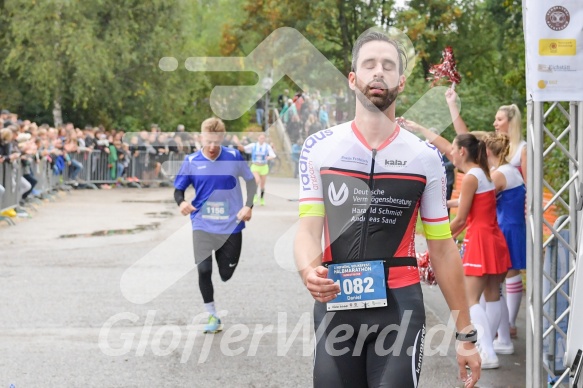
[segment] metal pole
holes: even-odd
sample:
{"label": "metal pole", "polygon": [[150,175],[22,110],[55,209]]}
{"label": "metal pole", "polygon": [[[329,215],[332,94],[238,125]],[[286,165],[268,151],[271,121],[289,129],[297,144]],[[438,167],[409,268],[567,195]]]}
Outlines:
{"label": "metal pole", "polygon": [[533,300],[533,331],[534,337],[532,345],[533,349],[533,354],[539,356],[533,362],[533,376],[534,380],[533,388],[539,388],[545,380],[544,371],[542,364],[542,356],[543,352],[542,343],[542,324],[543,308],[542,286],[544,257],[543,244],[543,161],[544,144],[543,142],[544,108],[544,102],[535,102],[534,107],[534,150],[533,171],[537,179],[533,179],[533,203],[534,227],[533,276],[532,290]]}
{"label": "metal pole", "polygon": [[[578,175],[579,170],[580,156],[577,145],[578,140],[577,127],[577,102],[570,102],[569,133],[569,152],[574,156],[578,163],[575,163],[569,158],[569,178]],[[576,179],[570,186],[569,191],[569,214],[570,218],[569,235],[569,244],[573,250],[573,252],[578,252],[577,243],[577,230],[578,226],[577,219],[577,194],[578,192],[580,179]],[[570,254],[569,268],[573,268],[575,265],[576,255]],[[572,295],[572,281],[570,281],[569,295]]]}
{"label": "metal pole", "polygon": [[268,73],[267,77],[262,80],[262,85],[266,92],[265,96],[264,109],[264,132],[268,133],[267,132],[269,128],[269,113],[270,91],[273,84],[272,75],[273,77],[273,69],[270,69]]}
{"label": "metal pole", "polygon": [[269,122],[268,124],[269,118],[269,97],[270,91],[268,90],[270,89],[266,90],[264,106],[264,132],[267,132],[269,127]]}
{"label": "metal pole", "polygon": [[532,301],[531,292],[533,281],[532,269],[534,264],[533,255],[534,257],[533,232],[533,219],[532,214],[533,200],[532,195],[533,183],[533,138],[534,134],[533,109],[533,101],[528,99],[527,104],[527,160],[528,164],[527,173],[527,220],[526,224],[527,228],[527,262],[526,281],[527,285],[526,296],[526,351],[526,382],[527,386],[533,386],[533,382],[532,375],[533,371],[532,362],[533,361],[532,348],[533,336],[531,315],[532,311]]}
{"label": "metal pole", "polygon": [[[577,237],[579,233],[579,220],[577,208],[578,195],[580,190],[581,175],[581,164],[583,160],[581,151],[580,126],[581,116],[580,112],[582,103],[571,102],[569,112],[569,152],[575,156],[576,164],[569,160],[569,178],[575,175],[579,176],[571,185],[569,189],[569,210],[571,222],[569,230],[569,243],[573,249],[577,254],[570,254],[569,267],[575,269],[577,264],[577,257],[580,249],[577,245],[578,241]],[[572,307],[573,289],[574,281],[569,281],[569,296],[571,299],[568,306]],[[568,339],[568,338],[565,339],[565,343]]]}
{"label": "metal pole", "polygon": [[[553,239],[547,247],[552,252],[548,255],[550,260],[550,269],[549,273],[554,281],[558,281],[558,255],[559,245],[557,239]],[[555,373],[556,357],[556,331],[554,331],[549,335],[548,342],[549,344],[547,357],[546,361],[549,368]],[[549,326],[551,326],[557,317],[556,305],[557,303],[557,293],[555,293],[549,302],[549,318],[550,316]],[[553,288],[552,284],[549,285],[549,291]],[[558,222],[554,224],[558,226]]]}
{"label": "metal pole", "polygon": [[[581,174],[583,169],[582,165],[583,161],[583,102],[577,102],[577,111],[575,123],[575,135],[577,150],[576,158],[578,162],[577,171]],[[576,189],[580,188],[583,181],[583,176],[582,178],[580,174],[576,182]],[[576,219],[575,221],[578,228],[581,218],[581,213],[576,212]],[[583,231],[577,229],[577,236]],[[583,192],[579,192],[579,195],[583,195]],[[576,241],[580,241],[577,238]]]}
{"label": "metal pole", "polygon": [[527,312],[527,355],[526,378],[528,387],[540,388],[543,381],[542,354],[542,306],[543,246],[542,230],[543,222],[543,187],[542,183],[543,169],[542,163],[543,155],[542,127],[543,123],[543,103],[529,101],[527,110],[528,120],[527,138],[528,144],[527,156],[530,167],[527,172],[527,190],[528,212],[529,218],[527,224],[527,302],[529,308]]}

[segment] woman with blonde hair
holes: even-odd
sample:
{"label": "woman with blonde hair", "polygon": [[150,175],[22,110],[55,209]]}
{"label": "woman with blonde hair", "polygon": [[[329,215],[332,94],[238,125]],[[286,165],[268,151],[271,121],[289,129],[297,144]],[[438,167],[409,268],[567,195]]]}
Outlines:
{"label": "woman with blonde hair", "polygon": [[526,269],[526,223],[524,211],[525,206],[526,190],[522,177],[518,170],[507,161],[511,146],[510,137],[500,132],[488,134],[484,140],[487,150],[489,165],[494,169],[491,174],[496,189],[497,197],[496,207],[498,223],[506,240],[512,264],[506,277],[506,302],[508,309],[508,325],[503,321],[498,329],[498,338],[494,343],[494,349],[501,354],[512,354],[514,350],[510,338],[516,336],[516,319],[521,303],[523,287],[520,270]]}
{"label": "woman with blonde hair", "polygon": [[[511,165],[519,169],[524,181],[526,182],[527,157],[526,150],[526,142],[522,139],[521,128],[521,114],[517,105],[513,104],[499,107],[494,120],[493,125],[496,131],[508,135],[510,143],[509,153],[506,159]],[[454,128],[457,134],[469,133],[467,126],[461,117],[456,103],[457,99],[457,95],[453,89],[449,88],[446,92],[446,99],[453,122]]]}

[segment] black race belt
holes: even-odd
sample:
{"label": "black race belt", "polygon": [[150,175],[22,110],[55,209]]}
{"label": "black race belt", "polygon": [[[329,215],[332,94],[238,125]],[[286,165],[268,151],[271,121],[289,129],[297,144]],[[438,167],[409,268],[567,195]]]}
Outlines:
{"label": "black race belt", "polygon": [[397,258],[388,258],[384,259],[374,258],[363,260],[344,262],[340,262],[332,261],[321,264],[326,268],[330,265],[335,264],[341,264],[356,263],[366,261],[383,261],[384,268],[386,269],[394,267],[401,267],[408,266],[417,267],[417,259],[414,257],[401,257]]}

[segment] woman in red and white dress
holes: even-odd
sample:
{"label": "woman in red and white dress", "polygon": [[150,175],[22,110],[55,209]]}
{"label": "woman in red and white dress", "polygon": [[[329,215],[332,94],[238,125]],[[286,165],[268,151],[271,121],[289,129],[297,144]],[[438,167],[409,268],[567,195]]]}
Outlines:
{"label": "woman in red and white dress", "polygon": [[[462,181],[457,214],[451,224],[452,235],[456,237],[467,227],[464,243],[463,265],[466,278],[466,287],[472,322],[478,327],[482,364],[482,369],[490,369],[499,367],[499,362],[493,347],[493,335],[498,327],[503,306],[500,300],[499,288],[511,264],[507,244],[497,222],[495,187],[490,177],[485,144],[471,134],[463,134],[456,137],[451,148],[450,159],[457,168],[466,173]],[[486,300],[486,310],[479,304],[483,292]]]}

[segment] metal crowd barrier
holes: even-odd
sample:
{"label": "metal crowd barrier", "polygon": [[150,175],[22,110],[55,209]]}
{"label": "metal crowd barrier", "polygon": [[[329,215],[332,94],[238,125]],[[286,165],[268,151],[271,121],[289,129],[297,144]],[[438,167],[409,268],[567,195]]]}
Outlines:
{"label": "metal crowd barrier", "polygon": [[171,152],[168,156],[167,160],[162,164],[161,170],[161,174],[168,180],[173,182],[180,169],[185,157],[189,154],[180,152],[175,153]]}
{"label": "metal crowd barrier", "polygon": [[132,157],[130,163],[128,167],[128,176],[137,178],[143,181],[148,180],[154,174],[149,171],[155,168],[155,164],[154,156],[144,151],[137,151]]}
{"label": "metal crowd barrier", "polygon": [[42,193],[48,193],[54,188],[51,184],[51,173],[50,164],[47,159],[43,159],[39,162],[33,164],[33,169],[34,175],[37,180],[37,184],[34,188]]}
{"label": "metal crowd barrier", "polygon": [[0,163],[0,183],[4,187],[5,191],[0,204],[0,212],[17,207],[18,206],[19,200],[18,186],[22,175],[22,169],[19,162],[14,162],[4,163]]}
{"label": "metal crowd barrier", "polygon": [[[136,178],[141,182],[147,183],[160,182],[171,182],[187,153],[171,152],[167,154],[159,155],[140,150],[130,157],[128,166],[124,170],[121,179]],[[117,163],[109,163],[109,154],[99,150],[83,151],[69,154],[70,158],[82,166],[76,180],[78,183],[107,184],[118,182]],[[46,157],[39,161],[34,160],[32,164],[32,171],[37,183],[34,189],[41,193],[41,197],[49,197],[58,190],[71,189],[67,185],[71,180],[74,167],[73,163],[65,165],[64,169],[58,173],[54,168],[55,162],[51,162]],[[18,207],[21,194],[19,188],[23,170],[20,161],[0,163],[0,184],[4,187],[5,191],[0,201],[0,212]],[[272,167],[272,173],[281,173],[281,162],[290,160],[289,154],[284,152],[278,154],[278,160],[274,161]]]}
{"label": "metal crowd barrier", "polygon": [[[135,153],[129,160],[129,164],[124,168],[123,175],[119,176],[117,162],[110,163],[109,158],[109,154],[99,150],[95,150],[91,152],[83,151],[69,154],[71,160],[79,163],[82,167],[76,180],[80,182],[84,182],[96,184],[115,183],[119,179],[136,178],[140,181],[145,182],[163,182],[169,180],[169,176],[165,174],[162,166],[165,161],[183,161],[185,154],[171,152],[166,155],[158,155],[149,153],[141,150]],[[72,163],[66,166],[61,175],[63,183],[67,183],[71,180],[74,167]]]}

